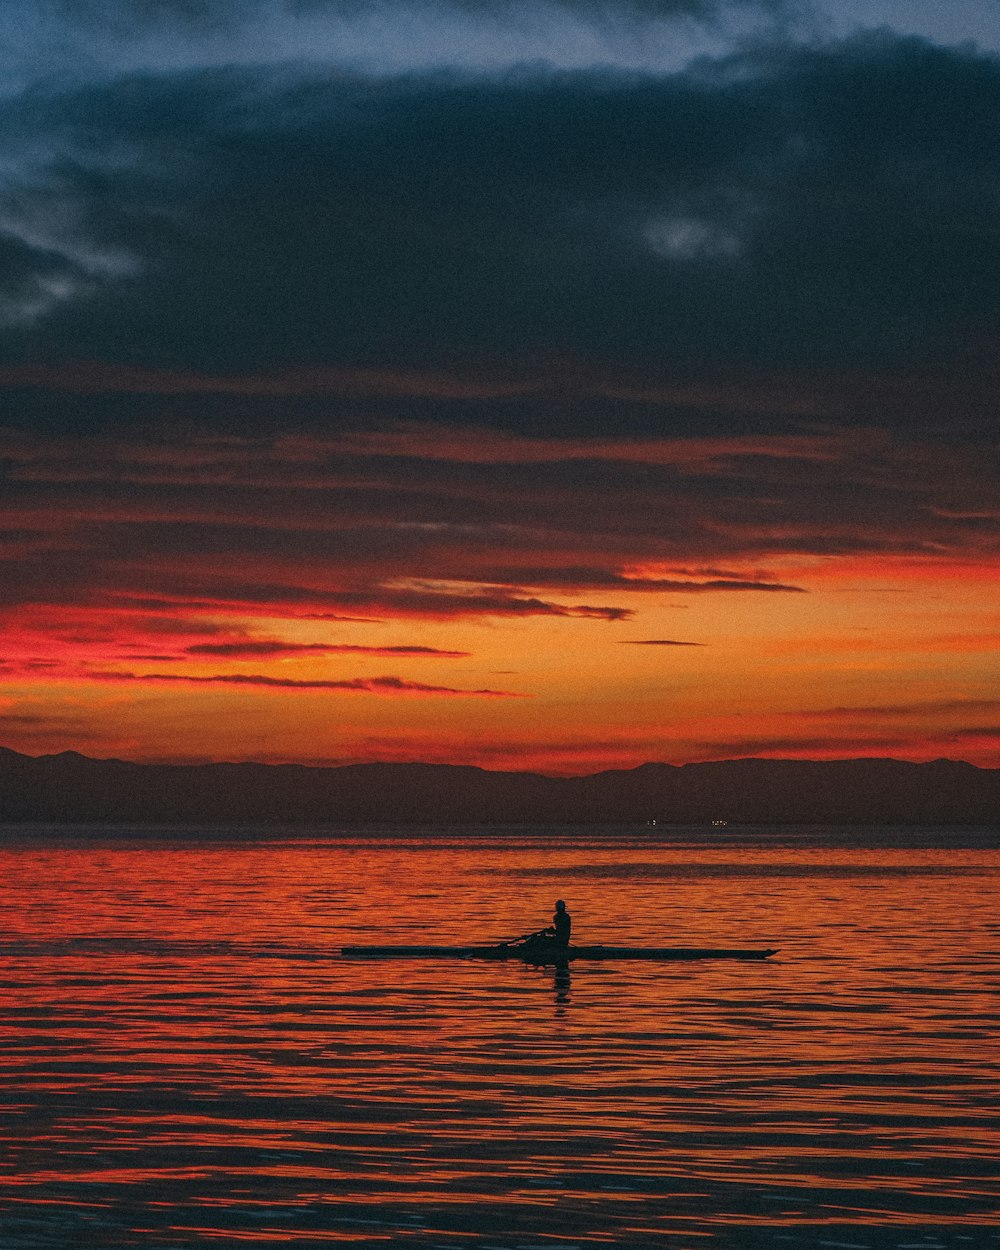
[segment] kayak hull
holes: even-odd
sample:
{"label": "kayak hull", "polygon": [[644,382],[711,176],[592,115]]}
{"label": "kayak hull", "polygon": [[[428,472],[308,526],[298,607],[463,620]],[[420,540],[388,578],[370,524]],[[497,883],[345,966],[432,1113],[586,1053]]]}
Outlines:
{"label": "kayak hull", "polygon": [[499,961],[515,960],[536,964],[564,963],[573,960],[623,960],[678,961],[713,959],[764,960],[776,953],[775,949],[712,948],[688,947],[628,947],[599,945],[558,948],[548,945],[436,946],[399,945],[395,946],[346,946],[341,949],[341,956],[347,958],[385,959],[412,958],[457,958]]}

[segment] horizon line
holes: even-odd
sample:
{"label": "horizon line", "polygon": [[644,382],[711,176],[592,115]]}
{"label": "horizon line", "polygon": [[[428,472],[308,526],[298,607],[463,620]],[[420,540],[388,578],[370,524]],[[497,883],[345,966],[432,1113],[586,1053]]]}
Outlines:
{"label": "horizon line", "polygon": [[117,756],[91,756],[71,748],[61,751],[32,755],[0,744],[0,752],[35,761],[74,757],[94,763],[118,763],[143,768],[197,768],[250,766],[265,768],[300,768],[315,771],[332,771],[350,768],[377,767],[410,767],[468,769],[498,775],[530,775],[563,780],[582,779],[615,772],[629,773],[650,767],[681,769],[707,765],[755,762],[768,763],[835,764],[869,762],[900,764],[916,767],[945,763],[957,765],[985,772],[1000,772],[1000,768],[992,768],[961,759],[943,756],[920,760],[905,759],[887,755],[855,755],[824,758],[788,756],[732,756],[690,761],[677,764],[661,760],[646,760],[631,766],[599,768],[589,772],[552,772],[529,768],[492,768],[477,764],[419,760],[353,760],[338,762],[267,761],[258,759],[150,760],[125,759]]}

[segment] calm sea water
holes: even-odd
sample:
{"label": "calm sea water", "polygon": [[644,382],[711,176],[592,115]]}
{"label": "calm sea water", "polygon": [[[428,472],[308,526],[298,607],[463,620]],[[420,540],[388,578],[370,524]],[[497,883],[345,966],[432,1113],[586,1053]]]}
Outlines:
{"label": "calm sea water", "polygon": [[[0,1248],[328,1246],[337,1243],[390,1250],[568,1250],[572,1247],[960,1250],[1000,1247],[998,1051],[1000,837],[996,831],[746,830],[603,831],[578,836],[494,833],[359,836],[343,830],[198,836],[136,831],[0,830],[0,1065]],[[781,947],[769,963],[574,963],[571,972],[459,961],[369,963],[338,958],[341,943],[494,940],[546,923],[557,895],[568,899],[578,941]]]}

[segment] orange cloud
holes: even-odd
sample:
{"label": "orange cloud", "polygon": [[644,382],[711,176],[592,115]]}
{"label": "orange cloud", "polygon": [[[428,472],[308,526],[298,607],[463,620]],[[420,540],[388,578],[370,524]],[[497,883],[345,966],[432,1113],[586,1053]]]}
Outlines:
{"label": "orange cloud", "polygon": [[[926,448],[882,432],[824,428],[797,435],[697,438],[552,438],[446,426],[417,429],[386,423],[381,433],[244,437],[203,434],[80,438],[0,431],[5,490],[0,509],[0,677],[9,692],[37,700],[29,712],[17,704],[1,731],[12,741],[71,746],[73,727],[57,715],[69,691],[119,688],[120,707],[85,704],[76,723],[81,744],[133,743],[147,756],[189,753],[236,758],[271,751],[291,757],[365,758],[369,738],[405,758],[521,764],[565,773],[739,753],[961,755],[984,763],[1000,759],[988,708],[943,709],[995,686],[997,517],[991,503],[993,463],[954,446]],[[336,726],[312,691],[414,696],[338,702]],[[254,693],[266,700],[267,731],[232,710],[254,707]],[[448,659],[460,675],[438,685],[423,665]],[[514,670],[521,694],[491,688],[493,674]],[[364,673],[365,662],[392,658],[395,677]],[[223,659],[254,672],[205,672]],[[675,611],[686,607],[681,640]]]}
{"label": "orange cloud", "polygon": [[90,680],[105,682],[171,683],[257,687],[290,690],[322,690],[388,694],[407,694],[486,697],[493,698],[522,698],[527,696],[514,692],[485,689],[470,690],[425,684],[390,676],[341,680],[309,680],[273,677],[261,674],[223,674],[203,675],[98,671],[84,674]]}
{"label": "orange cloud", "polygon": [[303,643],[246,640],[231,642],[194,644],[183,649],[186,656],[202,656],[222,658],[244,658],[248,659],[300,657],[328,654],[361,654],[382,657],[467,658],[471,653],[463,651],[445,650],[424,646],[369,646],[349,644]]}

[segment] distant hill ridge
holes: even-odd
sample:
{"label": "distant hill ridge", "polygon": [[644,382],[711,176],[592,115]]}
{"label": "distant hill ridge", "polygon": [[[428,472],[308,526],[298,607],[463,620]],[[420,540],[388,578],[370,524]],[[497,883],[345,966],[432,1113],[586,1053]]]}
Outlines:
{"label": "distant hill ridge", "polygon": [[32,757],[0,747],[0,823],[271,824],[347,823],[464,825],[533,824],[707,823],[716,819],[734,823],[911,824],[986,825],[1000,823],[1000,772],[946,759],[918,764],[883,758],[830,761],[743,759],[681,765],[654,763],[580,777],[552,777],[526,772],[493,772],[474,767],[439,764],[374,763],[331,767],[237,763],[158,765],[92,759],[74,752]]}

